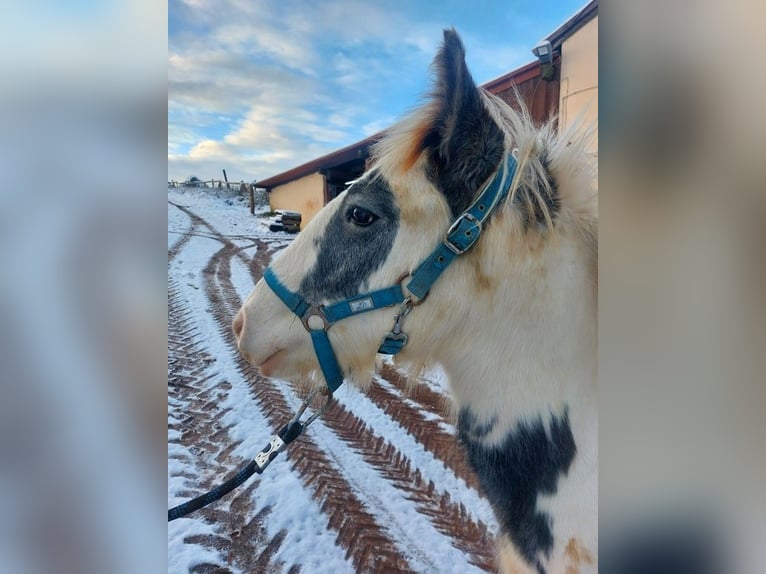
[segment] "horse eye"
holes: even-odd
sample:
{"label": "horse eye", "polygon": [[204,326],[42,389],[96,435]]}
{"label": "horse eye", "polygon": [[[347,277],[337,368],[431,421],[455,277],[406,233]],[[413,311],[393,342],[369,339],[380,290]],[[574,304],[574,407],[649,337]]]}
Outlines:
{"label": "horse eye", "polygon": [[348,213],[348,218],[353,221],[356,225],[363,226],[367,226],[374,222],[378,217],[374,214],[360,207],[351,207]]}

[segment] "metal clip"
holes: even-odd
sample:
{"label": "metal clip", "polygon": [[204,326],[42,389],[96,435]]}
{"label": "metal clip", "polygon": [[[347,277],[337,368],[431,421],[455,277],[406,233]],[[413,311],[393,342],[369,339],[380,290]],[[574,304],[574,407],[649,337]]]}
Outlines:
{"label": "metal clip", "polygon": [[[296,414],[288,425],[301,424],[303,431],[320,416],[329,406],[333,398],[332,393],[328,390],[324,389],[322,390],[316,390],[311,392],[304,401]],[[300,418],[306,410],[309,405],[320,392],[327,395],[327,400],[320,408],[315,410],[304,423],[300,424]]]}
{"label": "metal clip", "polygon": [[285,425],[279,433],[272,436],[269,443],[253,460],[258,467],[257,472],[260,474],[282,450],[295,439],[327,409],[332,400],[332,394],[329,393],[328,398],[324,405],[313,412],[305,422],[301,423],[300,419],[313,399],[320,391],[312,391],[304,401],[291,421]]}
{"label": "metal clip", "polygon": [[412,302],[410,297],[407,297],[403,302],[394,318],[394,324],[392,330],[392,334],[396,336],[402,334],[402,322],[411,311],[413,307]]}
{"label": "metal clip", "polygon": [[403,341],[403,345],[407,343],[408,335],[402,331],[402,324],[404,319],[411,311],[413,307],[411,299],[409,297],[404,300],[394,318],[394,323],[392,328],[385,338],[399,341]]}

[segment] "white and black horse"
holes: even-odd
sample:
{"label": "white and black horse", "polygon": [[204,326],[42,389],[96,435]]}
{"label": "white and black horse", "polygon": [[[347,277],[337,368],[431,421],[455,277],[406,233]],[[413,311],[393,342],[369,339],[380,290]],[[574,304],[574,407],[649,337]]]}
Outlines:
{"label": "white and black horse", "polygon": [[[420,305],[413,307],[402,323],[409,340],[397,357],[402,364],[440,363],[447,373],[456,411],[458,433],[499,522],[499,561],[502,572],[521,574],[585,574],[597,571],[597,407],[596,403],[597,293],[597,201],[585,135],[558,134],[553,124],[536,129],[525,112],[515,112],[505,102],[476,87],[467,68],[463,44],[454,30],[448,30],[434,62],[437,78],[432,95],[422,107],[389,130],[375,148],[372,168],[338,197],[330,202],[272,265],[273,275],[287,290],[312,305],[327,305],[393,285],[412,274],[443,240],[453,221],[464,213],[512,155],[516,169],[500,202],[482,223],[480,240],[442,273]],[[324,384],[310,334],[263,279],[257,284],[235,319],[234,328],[241,353],[265,375]],[[369,383],[381,337],[391,329],[391,308],[348,316],[326,331],[344,378],[364,388]]]}

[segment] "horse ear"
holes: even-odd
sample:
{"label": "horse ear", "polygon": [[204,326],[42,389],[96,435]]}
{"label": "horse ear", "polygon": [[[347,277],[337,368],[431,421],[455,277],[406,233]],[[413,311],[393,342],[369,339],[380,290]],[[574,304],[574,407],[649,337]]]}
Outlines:
{"label": "horse ear", "polygon": [[487,110],[465,62],[465,51],[462,41],[454,29],[444,30],[444,42],[433,63],[437,76],[432,102],[434,115],[431,129],[422,145],[429,149],[435,181],[445,196],[455,216],[467,208],[480,186],[498,168],[504,153],[504,138],[503,133]]}

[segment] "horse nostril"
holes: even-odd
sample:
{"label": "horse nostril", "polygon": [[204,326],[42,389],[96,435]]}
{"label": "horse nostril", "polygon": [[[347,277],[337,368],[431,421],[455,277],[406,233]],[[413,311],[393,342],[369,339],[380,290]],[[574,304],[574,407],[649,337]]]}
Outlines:
{"label": "horse nostril", "polygon": [[234,320],[232,325],[235,336],[239,341],[244,325],[244,314],[241,309],[237,314]]}

